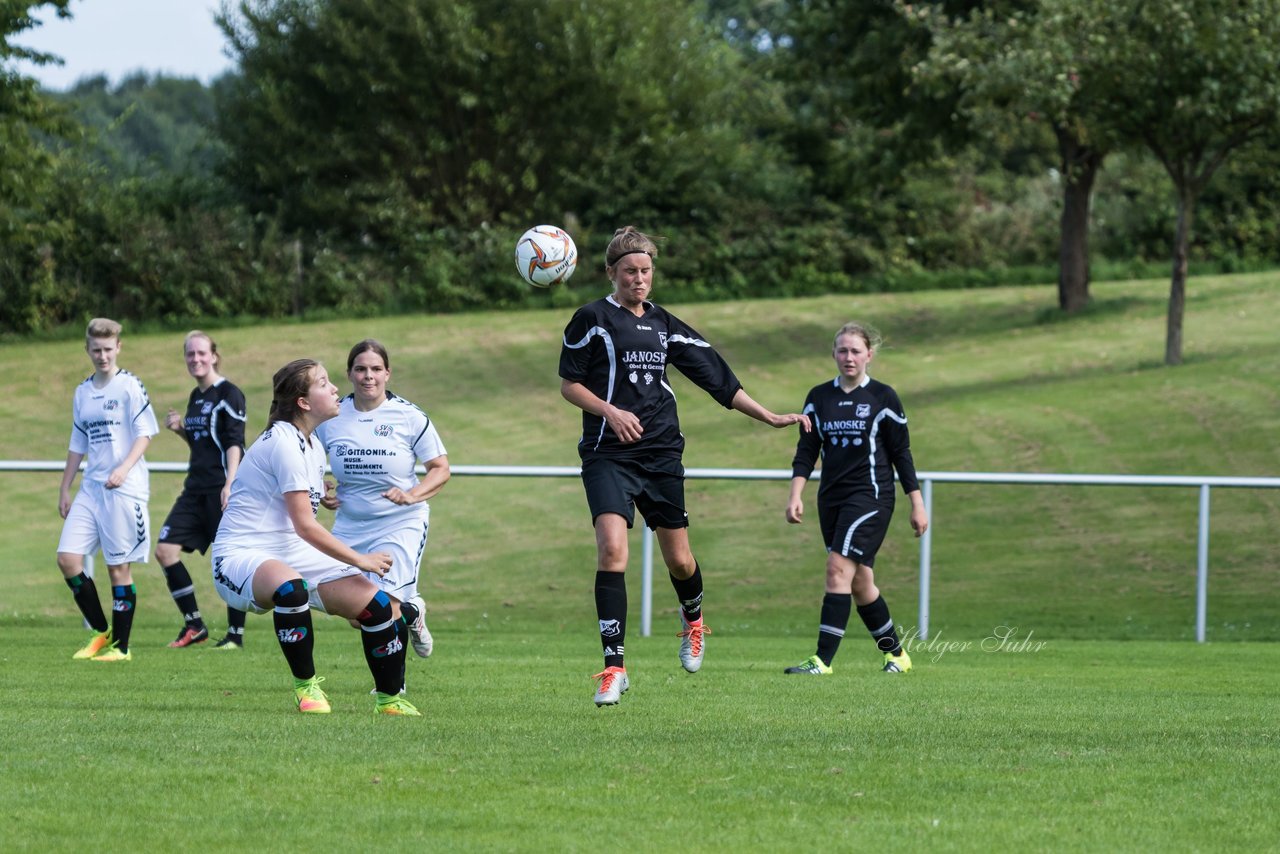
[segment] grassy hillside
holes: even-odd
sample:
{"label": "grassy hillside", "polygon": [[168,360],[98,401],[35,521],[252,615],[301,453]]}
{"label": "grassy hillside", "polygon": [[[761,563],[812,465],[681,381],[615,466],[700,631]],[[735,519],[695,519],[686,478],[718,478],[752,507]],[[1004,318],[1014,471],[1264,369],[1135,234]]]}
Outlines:
{"label": "grassy hillside", "polygon": [[[1095,284],[1095,304],[1081,317],[1061,318],[1049,287],[683,305],[677,311],[722,350],[754,398],[777,411],[797,409],[811,386],[835,375],[828,351],[833,331],[848,318],[869,320],[886,334],[871,374],[897,387],[911,419],[913,453],[921,470],[1247,475],[1280,475],[1280,341],[1274,319],[1280,275],[1198,278],[1189,283],[1184,366],[1162,366],[1166,282],[1147,281]],[[1002,623],[1042,637],[1179,639],[1193,637],[1196,495],[1193,489],[939,485],[935,489],[932,631],[961,639],[981,639]],[[273,369],[303,354],[322,359],[340,381],[349,345],[368,335],[383,339],[393,354],[392,388],[425,408],[439,426],[454,464],[574,465],[578,413],[559,398],[556,371],[560,335],[569,310],[407,317],[222,330],[212,318],[207,325],[225,356],[224,372],[247,392],[252,434],[263,426]],[[437,631],[567,631],[591,638],[594,545],[578,481],[457,477],[434,502],[425,587]],[[708,617],[717,632],[794,635],[797,655],[811,652],[824,560],[815,518],[797,529],[782,521],[785,483],[689,482],[692,540],[708,580]],[[1278,492],[1222,489],[1213,491],[1209,639],[1280,640]],[[3,474],[0,538],[0,618],[77,620],[52,558],[61,522],[56,513],[58,474]],[[76,341],[0,345],[0,389],[5,403],[0,459],[65,459],[72,388],[92,370]],[[729,412],[678,379],[689,466],[788,468],[795,438]],[[183,407],[190,384],[180,356],[181,334],[131,335],[126,331],[120,363],[143,378],[158,410]],[[900,624],[915,621],[917,547],[900,512],[879,563],[879,580]],[[155,563],[137,570],[141,621],[177,622]],[[180,487],[179,476],[152,474],[154,533]],[[657,631],[675,630],[674,599],[661,575],[656,582]],[[220,613],[203,558],[190,561],[206,612]],[[183,444],[166,431],[153,442],[150,460],[185,460]]]}

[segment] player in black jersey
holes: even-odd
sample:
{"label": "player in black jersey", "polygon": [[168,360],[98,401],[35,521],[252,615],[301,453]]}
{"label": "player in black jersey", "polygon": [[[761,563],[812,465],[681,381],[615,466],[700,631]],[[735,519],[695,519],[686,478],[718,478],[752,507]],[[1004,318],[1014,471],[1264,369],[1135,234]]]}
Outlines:
{"label": "player in black jersey", "polygon": [[808,418],[799,414],[777,415],[752,400],[725,361],[697,331],[647,299],[651,290],[657,246],[649,237],[629,226],[616,232],[606,252],[606,272],[615,290],[611,295],[579,308],[565,329],[559,367],[564,398],[583,410],[583,432],[579,445],[584,485],[593,520],[598,550],[595,596],[605,665],[594,700],[597,706],[615,704],[630,685],[623,661],[627,605],[624,575],[628,559],[627,532],[638,508],[656,535],[681,607],[680,659],[685,671],[695,672],[701,667],[706,629],[702,617],[703,580],[688,541],[682,458],[683,444],[673,393],[665,377],[670,364],[723,405],[777,428],[799,423],[808,430]]}
{"label": "player in black jersey", "polygon": [[[206,334],[198,330],[188,333],[184,341],[184,356],[188,371],[198,384],[190,394],[185,416],[170,408],[165,421],[166,427],[184,438],[190,449],[189,468],[184,487],[160,530],[155,555],[163,570],[170,593],[183,616],[185,624],[169,647],[182,648],[207,641],[209,634],[198,607],[194,586],[180,553],[198,550],[203,555],[216,535],[236,471],[243,456],[246,412],[245,398],[240,389],[220,375],[216,343]],[[228,606],[228,633],[216,646],[221,649],[241,649],[246,613]]]}
{"label": "player in black jersey", "polygon": [[837,377],[810,390],[803,411],[813,422],[813,432],[801,433],[792,465],[793,476],[785,518],[797,525],[803,518],[802,492],[820,454],[823,462],[818,497],[820,527],[827,550],[826,589],[821,611],[817,652],[799,665],[785,669],[788,674],[828,674],[854,606],[884,657],[883,671],[903,674],[912,668],[910,657],[900,644],[889,610],[875,583],[873,565],[894,510],[894,469],[911,504],[910,524],[918,538],[927,530],[928,522],[910,450],[906,416],[894,389],[867,376],[867,367],[881,341],[874,329],[850,322],[837,331],[832,352],[839,372]]}

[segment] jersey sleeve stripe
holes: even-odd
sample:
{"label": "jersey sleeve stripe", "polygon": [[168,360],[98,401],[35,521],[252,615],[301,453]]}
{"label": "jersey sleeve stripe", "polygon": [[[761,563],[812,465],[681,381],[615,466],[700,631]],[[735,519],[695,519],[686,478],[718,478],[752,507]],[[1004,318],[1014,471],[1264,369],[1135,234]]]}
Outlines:
{"label": "jersey sleeve stripe", "polygon": [[668,342],[688,344],[694,346],[706,348],[712,347],[708,342],[702,339],[690,337],[680,334],[674,334],[669,337]]}

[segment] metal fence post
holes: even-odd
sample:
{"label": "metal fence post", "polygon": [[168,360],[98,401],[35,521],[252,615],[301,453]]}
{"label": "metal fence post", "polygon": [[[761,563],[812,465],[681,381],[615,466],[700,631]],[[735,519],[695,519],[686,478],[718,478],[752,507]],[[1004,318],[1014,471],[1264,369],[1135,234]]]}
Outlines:
{"label": "metal fence post", "polygon": [[929,635],[930,590],[931,574],[931,540],[933,525],[932,500],[932,480],[925,478],[922,484],[922,496],[929,524],[921,538],[920,547],[918,625],[918,637],[923,640],[927,640]]}
{"label": "metal fence post", "polygon": [[1208,483],[1200,485],[1198,519],[1199,523],[1197,559],[1196,608],[1196,640],[1200,643],[1205,643],[1207,608],[1208,548],[1209,542],[1210,487]]}
{"label": "metal fence post", "polygon": [[652,611],[653,563],[653,533],[646,524],[642,524],[642,597],[641,620],[641,637],[649,637],[651,633]]}

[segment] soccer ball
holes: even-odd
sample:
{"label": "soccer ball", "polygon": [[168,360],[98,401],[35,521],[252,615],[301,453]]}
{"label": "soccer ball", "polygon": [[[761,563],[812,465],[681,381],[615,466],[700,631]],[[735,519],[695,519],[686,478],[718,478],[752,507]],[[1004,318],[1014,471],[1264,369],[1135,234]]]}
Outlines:
{"label": "soccer ball", "polygon": [[539,225],[528,230],[519,239],[515,248],[515,261],[518,272],[531,285],[545,288],[568,280],[576,268],[577,258],[576,246],[568,233],[559,227],[548,225]]}

